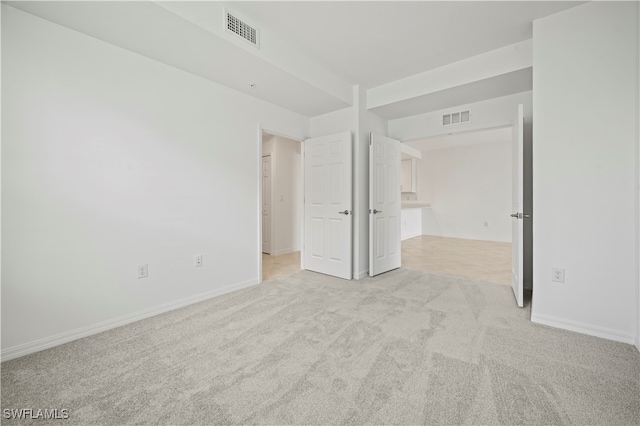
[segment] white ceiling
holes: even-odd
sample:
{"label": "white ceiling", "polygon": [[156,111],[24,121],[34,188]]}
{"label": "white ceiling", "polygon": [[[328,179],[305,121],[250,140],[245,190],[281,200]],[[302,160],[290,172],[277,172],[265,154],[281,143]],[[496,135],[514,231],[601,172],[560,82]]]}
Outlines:
{"label": "white ceiling", "polygon": [[[481,1],[462,2],[454,1],[342,1],[172,2],[126,1],[122,2],[66,1],[7,1],[9,5],[64,26],[307,116],[314,116],[344,108],[350,104],[352,83],[371,88],[531,38],[533,20],[577,5],[582,2],[534,1]],[[375,109],[380,116],[391,119],[459,105],[480,100],[531,89],[530,69],[504,77],[463,86]],[[233,39],[222,28],[222,9],[224,5],[261,30],[264,44],[259,51]]]}
{"label": "white ceiling", "polygon": [[313,56],[328,69],[352,84],[359,84],[369,88],[410,76],[492,50],[532,38],[532,21],[580,4],[572,1],[324,1],[244,1],[227,3],[231,9],[239,11],[258,25],[268,27]]}

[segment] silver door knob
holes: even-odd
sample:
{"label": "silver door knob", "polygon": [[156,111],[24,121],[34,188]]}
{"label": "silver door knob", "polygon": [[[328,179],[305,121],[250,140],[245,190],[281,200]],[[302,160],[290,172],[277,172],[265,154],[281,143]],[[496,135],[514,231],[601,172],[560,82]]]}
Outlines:
{"label": "silver door knob", "polygon": [[381,213],[383,212],[375,209],[373,209],[373,210],[373,214]]}
{"label": "silver door knob", "polygon": [[349,215],[350,211],[349,213],[349,210],[346,210],[342,211],[337,212],[340,214]]}
{"label": "silver door knob", "polygon": [[513,213],[515,214],[511,214],[510,217],[517,218],[519,217],[519,214],[517,213]]}

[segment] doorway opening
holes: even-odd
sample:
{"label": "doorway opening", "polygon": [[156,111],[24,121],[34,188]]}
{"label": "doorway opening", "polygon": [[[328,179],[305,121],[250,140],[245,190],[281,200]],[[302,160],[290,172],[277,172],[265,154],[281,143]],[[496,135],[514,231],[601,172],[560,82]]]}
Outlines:
{"label": "doorway opening", "polygon": [[261,225],[261,280],[266,281],[284,277],[297,272],[301,269],[300,254],[303,239],[302,230],[303,183],[302,172],[302,146],[301,141],[273,133],[266,130],[261,130],[261,150],[262,154],[260,167],[261,179],[261,210],[262,214]]}
{"label": "doorway opening", "polygon": [[412,185],[403,185],[401,218],[402,254],[403,266],[435,273],[489,282],[508,286],[512,285],[512,220],[509,216],[512,206],[512,126],[426,138],[407,142],[408,146],[416,149],[422,153],[422,159],[411,159]]}

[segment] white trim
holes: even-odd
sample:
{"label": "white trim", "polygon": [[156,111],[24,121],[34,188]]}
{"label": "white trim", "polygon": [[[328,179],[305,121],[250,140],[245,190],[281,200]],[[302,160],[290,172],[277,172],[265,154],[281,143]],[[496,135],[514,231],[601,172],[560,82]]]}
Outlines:
{"label": "white trim", "polygon": [[210,299],[214,297],[260,284],[258,279],[249,280],[174,301],[140,311],[62,333],[9,348],[0,352],[0,358],[2,362],[37,352],[109,330],[180,308]]}
{"label": "white trim", "polygon": [[634,344],[634,338],[633,334],[628,333],[608,328],[580,322],[569,320],[548,315],[532,314],[531,318],[531,322],[585,334],[629,344]]}
{"label": "white trim", "polygon": [[422,233],[417,233],[413,234],[413,233],[406,236],[404,237],[406,238],[401,238],[401,241],[403,241],[423,235]]}
{"label": "white trim", "polygon": [[278,256],[282,255],[299,251],[301,251],[300,248],[286,248],[288,249],[277,250],[279,251],[274,251],[270,254],[273,256]]}
{"label": "white trim", "polygon": [[[636,239],[635,243],[636,249],[636,300],[636,316],[635,321],[636,325],[635,346],[640,352],[640,191],[638,190],[640,187],[640,121],[637,116],[640,112],[640,53],[636,52],[636,74],[638,78],[636,82],[637,86],[636,99],[636,174],[636,181],[637,185],[636,190]],[[636,41],[640,47],[640,4],[636,3]]]}
{"label": "white trim", "polygon": [[401,142],[401,153],[406,154],[410,156],[418,159],[422,159],[422,152],[417,149],[405,144],[404,142]]}
{"label": "white trim", "polygon": [[424,140],[425,139],[440,138],[453,135],[458,135],[481,132],[486,131],[513,127],[513,123],[510,121],[501,121],[497,122],[493,122],[484,124],[476,128],[466,129],[458,131],[449,132],[441,133],[436,133],[424,136],[417,137],[413,137],[402,141],[403,144]]}
{"label": "white trim", "polygon": [[262,231],[263,233],[262,224],[262,165],[263,143],[262,136],[263,132],[261,124],[257,122],[257,129],[258,133],[257,138],[257,172],[258,176],[257,183],[258,187],[257,188],[257,213],[258,211],[257,227],[258,231],[257,238],[258,250],[257,248],[258,270],[259,275],[257,281],[261,284],[263,280],[262,245]]}
{"label": "white trim", "polygon": [[[257,123],[258,137],[257,136],[258,150],[258,155],[257,159],[258,169],[258,177],[257,181],[258,189],[258,203],[257,208],[258,232],[258,236],[257,240],[258,246],[257,254],[258,258],[259,274],[259,283],[262,283],[263,270],[262,257],[262,169],[263,141],[262,137],[263,133],[267,133],[273,135],[282,137],[299,142],[301,145],[301,164],[300,162],[302,184],[301,205],[297,206],[304,211],[304,170],[303,166],[304,162],[304,141],[307,137],[292,136],[263,127],[261,123]],[[304,222],[302,219],[301,224],[301,236],[302,240],[301,257],[301,269],[304,269],[303,257],[304,245]],[[272,161],[272,172],[274,165]],[[273,233],[273,225],[272,230]]]}
{"label": "white trim", "polygon": [[367,267],[367,269],[362,271],[355,276],[354,279],[358,280],[369,276],[369,270]]}

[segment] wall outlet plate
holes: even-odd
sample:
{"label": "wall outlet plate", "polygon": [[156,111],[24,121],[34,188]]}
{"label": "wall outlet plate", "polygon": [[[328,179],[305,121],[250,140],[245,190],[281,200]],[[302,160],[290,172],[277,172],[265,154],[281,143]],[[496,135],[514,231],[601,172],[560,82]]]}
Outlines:
{"label": "wall outlet plate", "polygon": [[139,279],[142,278],[148,277],[148,264],[139,264],[138,267],[138,273],[137,275]]}
{"label": "wall outlet plate", "polygon": [[565,269],[563,268],[552,267],[552,281],[555,282],[564,283],[565,281]]}
{"label": "wall outlet plate", "polygon": [[197,267],[201,267],[203,262],[202,255],[200,254],[196,255],[195,254],[194,261],[194,266]]}

